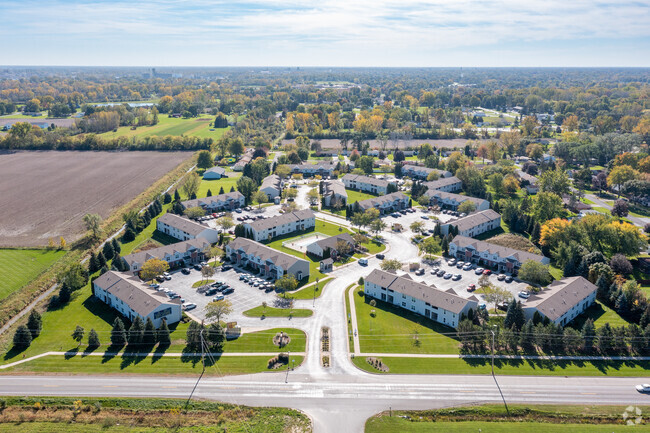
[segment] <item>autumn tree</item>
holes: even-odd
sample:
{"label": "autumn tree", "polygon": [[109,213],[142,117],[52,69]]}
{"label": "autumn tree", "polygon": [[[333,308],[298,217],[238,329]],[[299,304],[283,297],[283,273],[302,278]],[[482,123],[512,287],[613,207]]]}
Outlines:
{"label": "autumn tree", "polygon": [[86,214],[83,218],[84,223],[87,230],[90,231],[92,239],[95,241],[98,240],[101,234],[101,224],[102,218],[97,214]]}
{"label": "autumn tree", "polygon": [[185,196],[189,199],[197,194],[201,181],[200,176],[195,172],[193,172],[187,175],[185,180],[181,188]]}
{"label": "autumn tree", "polygon": [[153,258],[148,260],[143,264],[141,269],[139,273],[141,278],[145,281],[151,281],[157,276],[161,275],[169,269],[169,264],[165,261],[157,258]]}

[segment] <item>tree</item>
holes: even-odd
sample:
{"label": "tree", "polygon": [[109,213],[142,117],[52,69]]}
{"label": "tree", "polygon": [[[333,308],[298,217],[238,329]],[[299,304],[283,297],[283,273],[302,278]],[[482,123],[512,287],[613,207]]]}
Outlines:
{"label": "tree", "polygon": [[393,259],[384,259],[380,264],[381,269],[385,271],[396,271],[401,269],[403,265],[402,264],[399,260]]}
{"label": "tree", "polygon": [[421,233],[424,229],[424,223],[419,221],[413,221],[415,222],[411,223],[409,227],[411,231],[417,234]]}
{"label": "tree", "polygon": [[207,169],[211,168],[213,165],[213,160],[210,151],[206,150],[202,150],[198,155],[197,162],[197,166],[198,168]]}
{"label": "tree", "polygon": [[362,156],[356,161],[355,166],[355,168],[359,168],[362,169],[365,174],[369,175],[373,173],[373,165],[374,159],[370,156]]}
{"label": "tree", "polygon": [[497,310],[497,304],[504,302],[512,298],[512,294],[507,289],[489,284],[482,289],[486,301],[495,305],[495,314]]}
{"label": "tree", "polygon": [[116,317],[114,321],[110,339],[112,345],[117,347],[121,347],[125,345],[127,341],[127,336],[124,324],[120,318]]}
{"label": "tree", "polygon": [[320,196],[317,188],[314,188],[307,192],[307,198],[311,206],[313,206],[317,205],[320,199]]}
{"label": "tree", "polygon": [[235,156],[235,158],[238,158],[244,151],[244,144],[241,138],[234,138],[236,139],[231,139],[228,144],[228,151],[229,151],[231,155]]}
{"label": "tree", "polygon": [[581,331],[582,336],[583,340],[583,347],[586,352],[590,352],[592,350],[594,341],[596,336],[596,330],[592,319],[590,318],[585,321],[585,322]]}
{"label": "tree", "polygon": [[223,345],[225,338],[225,333],[223,329],[219,323],[216,322],[209,325],[205,333],[206,337],[207,343],[211,352],[216,353],[221,353],[223,349]]}
{"label": "tree", "polygon": [[620,254],[615,254],[610,261],[610,266],[615,273],[622,275],[627,275],[632,273],[633,269],[632,265],[628,259],[624,255]]}
{"label": "tree", "polygon": [[86,214],[83,218],[84,223],[87,230],[91,232],[91,236],[94,241],[100,238],[101,232],[101,224],[102,218],[97,214]]}
{"label": "tree", "polygon": [[42,328],[42,319],[40,314],[34,309],[33,309],[30,314],[27,322],[27,326],[31,334],[33,339],[39,336]]}
{"label": "tree", "polygon": [[166,321],[164,318],[162,321],[161,327],[157,330],[156,334],[156,338],[160,346],[166,346],[170,344],[171,342],[170,336],[170,332]]}
{"label": "tree", "polygon": [[528,157],[535,160],[539,160],[543,155],[544,151],[541,145],[537,143],[532,143],[528,145],[526,149],[526,153]]}
{"label": "tree", "polygon": [[250,203],[252,197],[258,187],[254,180],[246,176],[241,176],[237,181],[236,185],[238,190],[245,198],[247,204]]}
{"label": "tree", "polygon": [[200,184],[201,180],[199,176],[196,172],[193,172],[187,175],[185,180],[181,188],[185,196],[189,199],[197,194]]}
{"label": "tree", "polygon": [[201,217],[205,215],[206,214],[205,210],[202,207],[198,206],[194,206],[196,207],[191,207],[184,209],[183,214],[189,218],[192,219],[196,219]]}
{"label": "tree", "polygon": [[284,179],[288,178],[291,174],[291,170],[289,166],[281,164],[282,165],[277,165],[275,169],[275,174],[284,180]]}
{"label": "tree", "polygon": [[73,332],[71,336],[72,336],[73,340],[78,342],[78,346],[80,346],[80,345],[85,333],[84,328],[78,325],[77,325]]}
{"label": "tree", "polygon": [[17,328],[13,338],[13,343],[14,347],[20,349],[24,349],[30,346],[32,341],[32,336],[26,325],[22,325]]}
{"label": "tree", "polygon": [[91,329],[88,335],[88,348],[92,349],[93,348],[99,347],[101,345],[98,334],[97,333],[94,329]]}
{"label": "tree", "polygon": [[379,218],[372,220],[369,225],[369,230],[376,236],[388,226],[386,224],[382,219]]}
{"label": "tree", "polygon": [[280,290],[283,294],[288,291],[292,291],[296,289],[298,285],[298,281],[293,274],[284,274],[280,279],[276,280],[275,284],[276,288]]}
{"label": "tree", "polygon": [[128,332],[128,344],[136,346],[141,344],[143,340],[144,328],[144,324],[140,316],[136,316],[134,319]]}
{"label": "tree", "polygon": [[476,204],[472,201],[468,200],[464,200],[458,207],[458,212],[463,213],[469,214],[475,211],[476,209]]}
{"label": "tree", "polygon": [[63,236],[60,236],[60,249],[65,249],[67,245],[67,243]]}
{"label": "tree", "polygon": [[225,231],[227,231],[234,226],[234,222],[232,218],[227,216],[225,216],[220,218],[216,221],[219,226]]}
{"label": "tree", "polygon": [[531,207],[531,213],[532,215],[538,223],[542,224],[549,220],[562,216],[564,212],[562,200],[558,195],[548,192],[539,192],[533,200],[533,203]]}
{"label": "tree", "polygon": [[57,281],[60,286],[65,286],[71,291],[75,291],[80,289],[88,283],[88,275],[84,266],[79,263],[72,263],[64,268],[57,276]]}
{"label": "tree", "polygon": [[619,218],[623,218],[627,216],[629,212],[629,207],[627,202],[623,200],[620,199],[615,201],[613,206],[610,212],[612,216],[615,216]]}
{"label": "tree", "polygon": [[504,321],[504,327],[508,329],[512,329],[513,328],[518,331],[522,328],[525,323],[525,318],[521,304],[515,299],[513,297],[509,304]]}
{"label": "tree", "polygon": [[142,266],[140,273],[140,277],[145,281],[149,281],[153,280],[156,276],[161,275],[169,269],[169,264],[165,261],[157,258],[153,258],[146,261]]}
{"label": "tree", "polygon": [[546,170],[539,178],[538,184],[541,191],[554,193],[560,197],[564,194],[568,194],[570,191],[570,180],[566,172],[558,168],[554,170]]}
{"label": "tree", "polygon": [[205,316],[207,320],[215,319],[216,323],[220,323],[222,318],[224,318],[230,314],[231,314],[233,310],[231,302],[228,300],[222,300],[220,301],[212,302],[207,305],[205,309]]}
{"label": "tree", "polygon": [[215,272],[213,267],[211,266],[203,266],[201,269],[202,279],[209,279],[209,277],[213,276]]}
{"label": "tree", "polygon": [[546,285],[552,281],[552,277],[550,274],[548,266],[532,260],[528,260],[521,265],[518,275],[520,279],[532,284],[541,285]]}
{"label": "tree", "polygon": [[104,244],[102,252],[106,260],[110,260],[114,257],[115,253],[115,251],[113,247],[113,245],[110,241],[106,241]]}
{"label": "tree", "polygon": [[418,244],[418,248],[421,253],[423,252],[427,255],[434,255],[442,253],[442,247],[440,242],[438,238],[434,237],[428,237]]}
{"label": "tree", "polygon": [[621,165],[613,168],[609,173],[607,177],[607,181],[609,185],[616,185],[618,188],[619,195],[621,191],[621,186],[628,181],[640,178],[640,173],[628,165]]}

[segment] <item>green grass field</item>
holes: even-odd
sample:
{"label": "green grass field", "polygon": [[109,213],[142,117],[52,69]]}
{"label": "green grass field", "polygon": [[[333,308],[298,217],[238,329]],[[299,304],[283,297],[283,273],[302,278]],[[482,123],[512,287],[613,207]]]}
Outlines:
{"label": "green grass field", "polygon": [[367,200],[365,199],[375,198],[376,196],[374,195],[359,191],[352,190],[350,189],[346,189],[347,195],[348,193],[348,198],[347,202],[348,204],[352,204],[358,201]]}
{"label": "green grass field", "polygon": [[319,281],[319,283],[312,286],[303,288],[293,292],[287,292],[285,296],[298,300],[313,299],[315,295],[317,300],[322,294],[324,287],[330,282],[331,278],[326,278],[323,280]]}
{"label": "green grass field", "polygon": [[[236,184],[238,179],[242,176],[242,172],[234,172],[230,171],[226,173],[229,177],[216,180],[202,180],[197,193],[197,197],[201,198],[206,197],[209,189],[213,195],[217,195],[222,187],[224,189],[224,193],[229,193],[232,187],[234,187],[236,191]],[[178,192],[182,195],[182,190]],[[184,196],[183,199],[187,199]]]}
{"label": "green grass field", "polygon": [[134,130],[127,126],[118,128],[116,132],[107,132],[99,135],[107,139],[122,137],[133,138],[131,137],[142,138],[152,136],[195,136],[201,138],[212,138],[216,140],[220,138],[228,128],[215,129],[211,131],[211,123],[214,119],[214,116],[202,115],[197,118],[191,118],[187,119],[179,118],[171,118],[166,115],[159,115],[159,123],[156,125],[139,127]]}
{"label": "green grass field", "polygon": [[295,309],[285,308],[263,307],[261,304],[260,306],[253,308],[243,312],[244,315],[251,317],[263,317],[261,316],[270,317],[309,317],[313,315],[313,311],[308,309]]}
{"label": "green grass field", "polygon": [[[650,367],[650,362],[596,361],[592,362],[580,361],[515,360],[503,360],[495,359],[495,375],[527,375],[550,376],[616,376],[639,377],[647,375],[647,371]],[[491,374],[491,362],[489,358],[473,360],[445,358],[413,358],[381,357],[382,362],[389,368],[388,374]],[[365,361],[365,357],[355,357],[352,362],[361,369],[373,373],[381,373]]]}
{"label": "green grass field", "polygon": [[[455,354],[459,353],[458,341],[446,334],[454,333],[453,329],[436,323],[421,316],[377,300],[377,304],[374,308],[369,305],[370,299],[366,299],[361,288],[353,288],[355,294],[354,298],[361,352],[369,353],[420,353]],[[375,310],[376,317],[370,317],[371,310]]]}
{"label": "green grass field", "polygon": [[[501,432],[505,433],[512,432],[534,432],[557,433],[565,432],[578,433],[609,433],[620,430],[626,430],[627,426],[618,424],[556,424],[533,422],[490,422],[476,421],[426,422],[410,421],[396,416],[392,417],[374,418],[366,424],[366,433],[388,433],[399,432],[404,433],[437,432],[453,433],[460,432]],[[630,428],[635,431],[650,431],[650,426],[636,426]]]}
{"label": "green grass field", "polygon": [[597,300],[591,307],[586,310],[586,312],[576,318],[571,324],[573,328],[580,330],[584,324],[584,323],[589,317],[593,320],[596,327],[602,327],[605,323],[609,323],[612,326],[627,326],[629,323],[616,312],[599,301]]}
{"label": "green grass field", "polygon": [[0,301],[5,298],[31,281],[48,268],[58,259],[65,255],[65,251],[53,251],[42,249],[0,249],[0,275],[2,275],[2,284],[0,284]]}

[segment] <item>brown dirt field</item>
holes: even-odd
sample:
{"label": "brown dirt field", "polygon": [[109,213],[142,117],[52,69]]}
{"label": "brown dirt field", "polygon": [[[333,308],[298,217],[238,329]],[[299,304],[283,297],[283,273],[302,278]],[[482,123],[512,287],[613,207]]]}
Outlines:
{"label": "brown dirt field", "polygon": [[[411,140],[400,140],[398,143],[398,148],[403,149],[419,147],[421,144],[428,143],[437,148],[445,148],[452,149],[463,148],[469,140],[465,139],[415,139]],[[340,149],[341,147],[339,139],[311,139],[311,141],[320,141],[323,149]],[[381,143],[377,140],[373,139],[369,141],[371,149],[381,149]],[[387,150],[395,149],[395,145],[390,139],[387,144]],[[295,139],[284,139],[281,144],[291,143],[295,143]],[[353,145],[350,141],[347,148],[352,149]],[[477,140],[480,141],[489,141],[487,140]]]}
{"label": "brown dirt field", "polygon": [[102,152],[44,151],[31,152],[0,153],[0,247],[15,246],[45,246],[50,238],[55,238],[55,244],[61,235],[69,243],[79,238],[85,230],[82,219],[86,213],[96,213],[105,218],[148,188],[152,184],[192,155],[192,152]]}
{"label": "brown dirt field", "polygon": [[57,118],[37,117],[32,118],[0,118],[0,128],[7,124],[13,124],[19,122],[25,122],[37,125],[39,125],[43,123],[47,123],[49,125],[53,123],[58,127],[70,127],[74,125],[76,119],[68,118]]}

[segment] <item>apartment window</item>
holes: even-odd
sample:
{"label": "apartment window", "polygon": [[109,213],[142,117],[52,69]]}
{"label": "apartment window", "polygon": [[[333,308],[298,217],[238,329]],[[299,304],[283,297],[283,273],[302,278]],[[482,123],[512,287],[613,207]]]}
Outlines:
{"label": "apartment window", "polygon": [[406,303],[404,302],[401,303],[402,307],[406,307]]}
{"label": "apartment window", "polygon": [[402,294],[402,299],[406,299],[406,295]]}
{"label": "apartment window", "polygon": [[412,312],[413,311],[415,311],[415,307],[413,304],[411,307]]}

